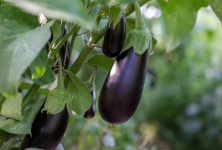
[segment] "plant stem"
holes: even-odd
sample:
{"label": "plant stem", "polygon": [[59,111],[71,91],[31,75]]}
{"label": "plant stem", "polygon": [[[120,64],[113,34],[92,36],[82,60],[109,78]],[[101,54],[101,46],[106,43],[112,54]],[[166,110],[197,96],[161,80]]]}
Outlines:
{"label": "plant stem", "polygon": [[[125,11],[125,16],[129,16],[134,10],[133,4],[129,4],[131,5],[128,5]],[[142,6],[148,2],[152,0],[138,0],[139,5]]]}
{"label": "plant stem", "polygon": [[49,55],[49,57],[47,63],[50,67],[51,66],[54,60],[56,55],[63,45],[73,33],[78,32],[78,30],[76,30],[80,27],[78,25],[74,25],[68,32],[60,42],[59,42],[55,48],[51,48]]}
{"label": "plant stem", "polygon": [[144,29],[145,29],[145,25],[142,17],[140,7],[137,1],[133,2],[133,3],[136,15],[136,23],[135,28],[139,30]]}
{"label": "plant stem", "polygon": [[59,54],[57,54],[57,58],[59,66],[58,70],[59,68],[58,73],[58,78],[57,87],[61,89],[64,89],[64,83],[63,79],[62,66],[61,58],[60,58]]}
{"label": "plant stem", "polygon": [[[33,85],[25,82],[22,82],[19,87],[18,89],[30,89],[32,86]],[[43,95],[49,95],[47,94],[51,91],[49,89],[45,88],[39,88],[38,93],[42,94]]]}
{"label": "plant stem", "polygon": [[88,45],[85,46],[81,52],[77,59],[71,67],[70,70],[72,72],[75,74],[77,74],[78,70],[79,71],[83,64],[86,58],[91,52],[93,49],[94,48],[90,47],[91,44],[95,44],[96,43],[101,39],[104,34],[106,29],[104,28],[92,36],[92,38],[89,42]]}
{"label": "plant stem", "polygon": [[39,85],[35,83],[34,83],[24,98],[22,105],[22,109],[23,111],[26,107],[32,100],[35,94],[36,94],[40,87],[40,85]]}

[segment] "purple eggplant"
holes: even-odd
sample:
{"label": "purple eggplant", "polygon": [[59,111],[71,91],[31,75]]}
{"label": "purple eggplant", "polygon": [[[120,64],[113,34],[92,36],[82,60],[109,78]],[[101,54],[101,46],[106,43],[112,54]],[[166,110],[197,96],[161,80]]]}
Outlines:
{"label": "purple eggplant", "polygon": [[93,118],[95,116],[96,104],[96,97],[95,88],[91,91],[92,99],[93,99],[92,104],[90,108],[90,109],[85,112],[84,117],[90,119],[88,118]]}
{"label": "purple eggplant", "polygon": [[125,122],[133,115],[137,108],[141,97],[145,80],[147,66],[149,50],[147,50],[140,56],[135,53],[132,47],[119,55],[114,62],[108,75],[102,87],[99,99],[99,111],[102,118],[106,121],[112,124],[120,124]]}
{"label": "purple eggplant", "polygon": [[114,29],[113,28],[113,24],[112,22],[109,28],[109,21],[107,25],[105,34],[102,49],[103,53],[107,56],[113,58],[111,57],[115,57],[119,55],[123,47],[125,39],[126,31],[126,23],[124,14],[123,13],[120,20]]}
{"label": "purple eggplant", "polygon": [[44,113],[39,112],[34,121],[31,129],[32,137],[30,135],[26,135],[22,143],[21,148],[23,150],[29,147],[33,147],[46,150],[55,150],[61,141],[63,137],[67,127],[69,116],[66,108],[64,108],[64,110],[57,114],[51,115],[46,113],[46,111],[42,112]]}

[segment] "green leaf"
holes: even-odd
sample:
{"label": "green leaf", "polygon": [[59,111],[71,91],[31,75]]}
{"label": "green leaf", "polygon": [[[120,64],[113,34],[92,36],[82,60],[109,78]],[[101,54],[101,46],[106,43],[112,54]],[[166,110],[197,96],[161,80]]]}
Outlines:
{"label": "green leaf", "polygon": [[175,49],[189,34],[192,30],[195,24],[196,19],[197,11],[200,7],[202,7],[206,6],[206,0],[197,0],[199,1],[193,0],[188,0],[190,1],[184,0],[179,0],[181,1],[174,0],[170,0],[166,2],[162,0],[158,0],[159,4],[160,4],[163,18],[165,27],[165,42],[166,50],[169,52]]}
{"label": "green leaf", "polygon": [[11,148],[9,147],[13,144],[14,138],[11,138],[11,139],[5,142],[1,145],[1,150],[7,150]]}
{"label": "green leaf", "polygon": [[72,100],[72,107],[73,111],[75,111],[78,115],[82,115],[90,108],[92,101],[92,97],[90,91],[84,83],[84,82],[79,79],[76,75],[69,71],[67,72],[71,80],[68,84],[68,88],[67,89],[69,90],[73,97]]}
{"label": "green leaf", "polygon": [[43,76],[36,80],[34,80],[35,83],[39,85],[47,85],[52,83],[52,81],[53,83],[55,79],[54,74],[50,67],[47,65],[46,68],[46,70]]}
{"label": "green leaf", "polygon": [[47,18],[60,19],[65,20],[71,22],[75,22],[86,28],[90,28],[94,27],[94,24],[90,18],[87,14],[83,4],[82,1],[78,0],[52,0],[54,1],[48,0],[6,0],[6,1],[14,3],[17,6],[32,14],[39,15],[39,13],[40,13],[44,14]]}
{"label": "green leaf", "polygon": [[19,135],[15,136],[15,134],[13,137],[6,141],[1,145],[0,150],[20,150],[22,149],[18,147],[20,146],[22,141],[21,142],[21,137],[17,136]]}
{"label": "green leaf", "polygon": [[58,40],[62,33],[61,29],[58,23],[59,22],[55,22],[52,27],[53,36],[52,45],[54,43],[58,43],[56,41]]}
{"label": "green leaf", "polygon": [[47,97],[46,102],[43,109],[41,110],[43,111],[47,111],[48,114],[56,114],[60,112],[64,109],[66,103],[70,102],[72,98],[70,92],[65,90],[66,89],[57,88],[52,91],[51,91]]}
{"label": "green leaf", "polygon": [[50,36],[50,27],[53,23],[52,21],[45,25],[40,27],[35,27],[39,25],[38,24],[37,17],[32,16],[23,12],[15,7],[8,5],[4,5],[0,7],[0,33],[1,37],[0,42],[0,49],[1,53],[0,58],[0,68],[1,72],[0,77],[0,92],[6,97],[11,97],[15,95],[17,90],[19,78],[21,75],[37,56],[42,49],[44,47]]}
{"label": "green leaf", "polygon": [[32,63],[30,67],[30,69],[32,73],[32,79],[37,79],[41,77],[42,77],[45,72],[47,63],[47,51],[44,47],[43,49],[39,54],[37,57]]}
{"label": "green leaf", "polygon": [[208,2],[214,12],[220,20],[222,23],[222,1],[220,0],[208,0]]}
{"label": "green leaf", "polygon": [[[11,134],[6,132],[2,130],[0,130],[0,145],[1,145],[5,142],[16,136],[15,134]],[[2,148],[3,147],[0,148],[1,150]]]}
{"label": "green leaf", "polygon": [[110,58],[106,56],[102,55],[94,55],[96,56],[92,56],[88,61],[87,64],[91,66],[99,68],[109,72],[110,69],[113,63],[113,59]]}
{"label": "green leaf", "polygon": [[[129,32],[126,37],[125,43],[123,49],[124,50],[126,50],[130,48],[131,47],[133,47],[136,54],[139,55],[143,54],[147,49],[152,48],[152,37],[150,33],[145,30],[133,30]],[[151,49],[150,50],[151,52]]]}
{"label": "green leaf", "polygon": [[6,98],[3,103],[2,106],[0,113],[1,116],[3,116],[14,119],[19,121],[22,120],[22,107],[21,109],[22,101],[22,95],[21,93],[17,93],[15,97],[13,98]]}
{"label": "green leaf", "polygon": [[19,121],[12,119],[5,118],[1,117],[0,120],[0,129],[4,130],[6,132],[14,134],[31,134],[31,130],[32,124],[35,118],[39,112],[39,111],[43,105],[45,101],[45,98],[41,98],[43,99],[37,101],[33,106],[25,110],[23,116],[24,114],[22,121]]}
{"label": "green leaf", "polygon": [[114,30],[116,26],[120,20],[121,19],[122,11],[121,7],[117,5],[113,5],[110,9],[109,18],[109,28],[113,22],[113,28]]}
{"label": "green leaf", "polygon": [[[100,15],[100,18],[102,14],[101,13],[101,8],[100,10],[101,6],[97,5],[91,8],[90,9],[90,13],[89,14],[90,18],[94,19],[92,20],[96,22],[97,15],[99,17]],[[89,8],[88,7],[88,9],[89,9]]]}
{"label": "green leaf", "polygon": [[91,91],[95,88],[95,84],[88,81],[87,81],[85,82],[84,82],[88,89]]}

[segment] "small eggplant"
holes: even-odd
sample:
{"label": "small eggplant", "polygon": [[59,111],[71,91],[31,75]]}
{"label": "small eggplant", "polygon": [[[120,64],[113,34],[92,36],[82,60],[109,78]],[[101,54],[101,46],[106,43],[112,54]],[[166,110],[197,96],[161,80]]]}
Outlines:
{"label": "small eggplant", "polygon": [[107,56],[112,58],[118,56],[122,49],[124,44],[126,32],[126,23],[124,14],[122,14],[121,18],[117,25],[116,26],[114,30],[113,28],[113,24],[112,22],[109,28],[109,21],[107,25],[105,34],[102,49],[103,53]]}
{"label": "small eggplant", "polygon": [[84,117],[90,119],[88,118],[93,118],[95,116],[96,104],[96,97],[95,88],[91,91],[92,99],[93,99],[92,104],[90,108],[90,109],[85,112]]}
{"label": "small eggplant", "polygon": [[140,56],[135,53],[132,47],[119,55],[114,62],[108,75],[102,87],[99,99],[99,111],[102,118],[106,121],[112,124],[120,124],[125,122],[133,115],[136,110],[140,100],[142,94],[146,73],[148,57],[149,50],[147,50]]}

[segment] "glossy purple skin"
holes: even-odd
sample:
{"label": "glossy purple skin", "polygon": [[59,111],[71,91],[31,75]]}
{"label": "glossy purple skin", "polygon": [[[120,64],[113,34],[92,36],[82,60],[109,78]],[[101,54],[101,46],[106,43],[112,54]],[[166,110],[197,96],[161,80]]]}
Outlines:
{"label": "glossy purple skin", "polygon": [[93,99],[92,104],[90,108],[90,109],[85,112],[84,117],[88,119],[91,118],[93,118],[95,116],[96,104],[96,95],[95,90],[94,88],[91,92],[92,98]]}
{"label": "glossy purple skin", "polygon": [[109,26],[109,21],[107,25],[105,34],[102,49],[103,53],[107,56],[112,58],[118,56],[122,49],[124,44],[126,32],[126,23],[124,14],[123,13],[119,22],[116,26],[114,30],[113,27],[113,23],[111,23],[110,29]]}
{"label": "glossy purple skin", "polygon": [[144,51],[146,52],[140,56],[135,54],[133,48],[128,49],[130,50],[125,51],[118,56],[114,62],[110,71],[102,87],[99,99],[99,111],[102,118],[106,121],[112,124],[120,124],[125,122],[133,115],[137,108],[138,104],[139,104],[143,89],[146,73],[148,57],[148,50]]}
{"label": "glossy purple skin", "polygon": [[32,134],[32,138],[30,135],[26,135],[22,143],[21,148],[23,150],[29,147],[33,147],[46,150],[56,150],[54,149],[58,146],[62,139],[66,130],[68,122],[69,116],[66,108],[64,108],[64,110],[57,114],[51,115],[50,115],[45,112],[41,113],[40,111],[33,123],[31,132]]}

